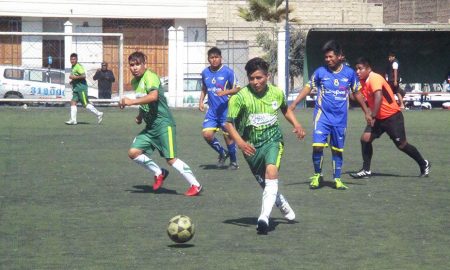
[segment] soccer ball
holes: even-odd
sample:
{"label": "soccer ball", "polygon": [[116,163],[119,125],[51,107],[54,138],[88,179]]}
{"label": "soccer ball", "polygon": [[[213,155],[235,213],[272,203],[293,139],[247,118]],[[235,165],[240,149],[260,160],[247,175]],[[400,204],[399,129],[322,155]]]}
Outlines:
{"label": "soccer ball", "polygon": [[177,215],[170,219],[167,229],[167,231],[169,238],[173,241],[177,243],[184,243],[188,241],[193,238],[195,232],[194,227],[194,225],[189,217],[184,215]]}

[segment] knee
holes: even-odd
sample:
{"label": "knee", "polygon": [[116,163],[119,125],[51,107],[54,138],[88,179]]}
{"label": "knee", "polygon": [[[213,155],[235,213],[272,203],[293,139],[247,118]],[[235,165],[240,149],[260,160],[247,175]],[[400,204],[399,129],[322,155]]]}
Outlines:
{"label": "knee", "polygon": [[134,160],[136,158],[140,155],[142,154],[142,150],[141,150],[134,148],[130,148],[128,151],[128,156],[129,158]]}
{"label": "knee", "polygon": [[407,141],[402,141],[398,142],[394,140],[394,143],[399,150],[403,150],[406,146],[408,143]]}
{"label": "knee", "polygon": [[212,132],[203,132],[202,134],[204,139],[209,142],[210,140],[211,142],[214,138],[214,133]]}
{"label": "knee", "polygon": [[317,146],[313,146],[313,152],[318,153],[323,152],[323,147]]}

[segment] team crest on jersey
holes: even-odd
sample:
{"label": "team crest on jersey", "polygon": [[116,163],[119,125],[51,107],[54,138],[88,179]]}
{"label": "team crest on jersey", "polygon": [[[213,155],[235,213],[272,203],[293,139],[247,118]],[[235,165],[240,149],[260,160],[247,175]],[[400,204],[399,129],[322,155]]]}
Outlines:
{"label": "team crest on jersey", "polygon": [[278,102],[276,101],[272,101],[272,107],[274,110],[278,108]]}
{"label": "team crest on jersey", "polygon": [[218,77],[218,80],[224,80],[224,79],[223,75],[222,77]]}
{"label": "team crest on jersey", "polygon": [[337,86],[339,86],[339,80],[337,79],[334,80],[334,85]]}

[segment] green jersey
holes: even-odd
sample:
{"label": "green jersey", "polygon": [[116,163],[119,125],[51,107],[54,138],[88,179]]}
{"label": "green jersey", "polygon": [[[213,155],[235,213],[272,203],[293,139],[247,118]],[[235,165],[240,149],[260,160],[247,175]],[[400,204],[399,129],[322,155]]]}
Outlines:
{"label": "green jersey", "polygon": [[140,79],[133,78],[131,82],[132,86],[135,91],[137,98],[144,96],[148,94],[152,91],[158,91],[158,101],[152,102],[148,104],[143,104],[139,106],[140,113],[146,123],[146,129],[150,131],[155,135],[167,132],[167,126],[175,126],[175,122],[169,109],[166,99],[164,95],[164,91],[161,85],[160,79],[157,74],[152,71],[148,69],[144,73]]}
{"label": "green jersey", "polygon": [[[78,92],[80,91],[87,90],[87,83],[86,79],[76,79],[71,82],[73,89],[74,92]],[[85,75],[85,70],[83,66],[81,64],[77,63],[76,64],[72,66],[71,73],[72,75],[77,76]]]}
{"label": "green jersey", "polygon": [[287,106],[283,91],[275,86],[268,84],[266,90],[261,93],[257,93],[248,85],[230,98],[228,106],[227,122],[234,122],[236,128],[244,140],[252,144],[256,147],[259,147],[270,141],[283,141],[282,134],[278,121],[278,113],[280,109],[285,109]]}

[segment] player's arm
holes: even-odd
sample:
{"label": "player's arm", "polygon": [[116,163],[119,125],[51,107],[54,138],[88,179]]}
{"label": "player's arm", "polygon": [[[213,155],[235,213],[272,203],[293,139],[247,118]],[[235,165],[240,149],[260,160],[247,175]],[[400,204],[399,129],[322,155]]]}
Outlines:
{"label": "player's arm", "polygon": [[230,137],[234,140],[236,144],[242,151],[244,155],[251,156],[255,154],[256,150],[253,145],[250,144],[243,140],[243,139],[240,135],[236,129],[234,125],[234,119],[232,119],[228,118],[226,124],[225,122],[225,127]]}
{"label": "player's arm", "polygon": [[202,86],[202,87],[199,100],[199,110],[203,112],[204,110],[204,100],[207,93],[205,92],[207,92],[206,87],[203,83]]}
{"label": "player's arm", "polygon": [[287,108],[289,107],[286,106],[284,107],[282,107],[281,110],[284,116],[287,120],[293,127],[294,128],[292,132],[295,133],[298,139],[303,139],[305,136],[305,131],[301,125],[297,120],[293,111]]}
{"label": "player's arm", "polygon": [[393,63],[393,82],[396,87],[398,84],[398,65],[397,63]]}
{"label": "player's arm", "polygon": [[139,111],[139,112],[135,119],[135,121],[138,125],[142,123],[143,117],[143,112],[140,108]]}
{"label": "player's arm", "polygon": [[382,90],[380,89],[378,89],[373,92],[374,98],[374,108],[372,108],[372,110],[371,114],[373,119],[376,117],[380,109],[382,100]]}
{"label": "player's arm", "polygon": [[373,125],[372,120],[373,122],[373,120],[370,108],[367,105],[365,101],[365,99],[361,91],[356,91],[358,92],[352,93],[352,95],[354,98],[359,104],[361,108],[364,113],[365,117],[365,119],[368,125]]}
{"label": "player's arm", "polygon": [[126,106],[140,105],[147,104],[157,101],[159,99],[158,92],[155,88],[154,90],[151,90],[147,95],[133,99],[127,97],[123,97],[120,102],[119,106],[122,108],[123,108]]}
{"label": "player's arm", "polygon": [[228,89],[221,91],[217,93],[218,96],[233,95],[237,93],[241,89],[240,86],[237,86],[231,89]]}
{"label": "player's arm", "polygon": [[298,103],[300,103],[306,96],[310,94],[311,90],[310,86],[309,85],[305,85],[305,86],[302,90],[298,95],[294,101],[289,105],[288,110],[294,111]]}

